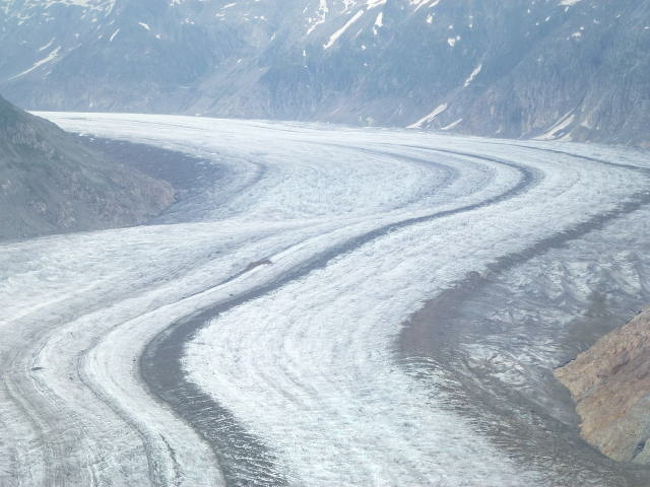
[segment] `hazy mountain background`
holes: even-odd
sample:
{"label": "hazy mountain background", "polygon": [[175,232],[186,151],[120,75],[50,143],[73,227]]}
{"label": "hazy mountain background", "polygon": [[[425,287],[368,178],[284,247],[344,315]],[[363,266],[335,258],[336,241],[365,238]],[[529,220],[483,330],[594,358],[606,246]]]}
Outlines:
{"label": "hazy mountain background", "polygon": [[650,145],[650,0],[123,0],[4,0],[0,2],[0,92],[27,109],[179,113],[216,116],[314,120],[368,125],[409,126],[492,136],[555,138]]}

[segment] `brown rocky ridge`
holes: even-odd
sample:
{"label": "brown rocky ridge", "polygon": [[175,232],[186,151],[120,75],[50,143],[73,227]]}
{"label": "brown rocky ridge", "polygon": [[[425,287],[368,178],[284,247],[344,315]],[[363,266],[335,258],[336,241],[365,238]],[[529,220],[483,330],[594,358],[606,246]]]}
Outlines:
{"label": "brown rocky ridge", "polygon": [[571,362],[555,371],[555,375],[570,391],[581,419],[581,433],[584,439],[614,460],[646,464],[650,464],[650,372],[650,308],[636,316],[627,324],[609,333],[596,342],[591,348],[581,353]]}

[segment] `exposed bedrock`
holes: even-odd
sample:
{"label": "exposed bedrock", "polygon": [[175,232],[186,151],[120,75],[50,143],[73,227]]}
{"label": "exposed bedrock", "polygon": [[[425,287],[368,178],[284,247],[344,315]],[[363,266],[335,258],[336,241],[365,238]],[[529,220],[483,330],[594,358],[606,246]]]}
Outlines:
{"label": "exposed bedrock", "polygon": [[650,433],[650,309],[646,309],[624,326],[611,332],[600,339],[593,347],[578,355],[575,360],[555,371],[556,376],[570,391],[576,403],[577,411],[581,418],[582,437],[610,457],[620,461],[630,461],[646,464],[650,464],[650,449],[648,443]]}

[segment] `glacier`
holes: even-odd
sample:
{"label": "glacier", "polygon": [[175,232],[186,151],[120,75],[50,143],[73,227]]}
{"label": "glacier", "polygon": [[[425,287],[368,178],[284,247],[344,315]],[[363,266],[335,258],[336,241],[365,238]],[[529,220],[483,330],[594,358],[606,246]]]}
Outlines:
{"label": "glacier", "polygon": [[[562,285],[581,296],[589,292],[578,256],[599,249],[623,232],[630,250],[647,240],[643,219],[649,203],[650,157],[640,150],[561,142],[501,140],[320,124],[227,120],[177,116],[54,112],[39,114],[74,132],[111,139],[148,144],[201,158],[221,168],[201,198],[182,203],[153,225],[47,237],[0,244],[0,357],[4,377],[0,389],[0,483],[23,485],[372,485],[509,486],[559,484],[564,473],[513,453],[480,424],[480,403],[471,411],[453,406],[446,367],[403,346],[410,319],[432,301],[475,276],[487,280],[504,259],[516,256],[503,278],[518,299],[523,277],[538,277],[546,291]],[[608,485],[619,471],[602,459],[602,469],[584,474],[584,485]],[[489,360],[495,350],[469,338],[463,345],[469,360]],[[627,271],[624,285],[641,294],[650,288],[647,273]],[[549,370],[557,358],[542,341],[526,344]],[[514,382],[520,358],[496,374],[505,383]],[[551,283],[558,262],[577,273]]]}

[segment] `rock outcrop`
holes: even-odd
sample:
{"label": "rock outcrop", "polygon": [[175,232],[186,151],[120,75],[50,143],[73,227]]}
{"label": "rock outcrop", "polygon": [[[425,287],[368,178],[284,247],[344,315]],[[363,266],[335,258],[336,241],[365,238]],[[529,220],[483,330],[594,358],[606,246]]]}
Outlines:
{"label": "rock outcrop", "polygon": [[0,239],[17,239],[47,234],[125,226],[141,223],[158,214],[174,201],[174,189],[167,183],[147,176],[138,171],[112,161],[99,152],[84,145],[74,136],[63,131],[52,123],[24,112],[0,98]]}
{"label": "rock outcrop", "polygon": [[582,421],[581,426],[583,438],[614,460],[650,464],[650,369],[650,309],[639,314],[627,324],[603,337],[590,349],[578,355],[574,361],[556,370],[556,376],[570,391],[576,403],[576,407]]}

